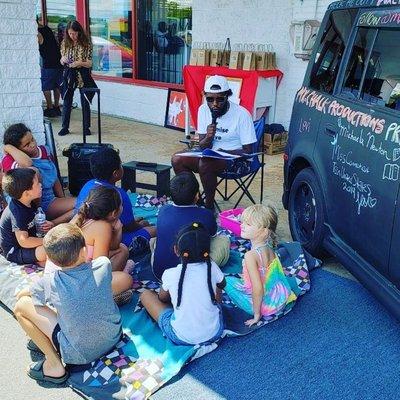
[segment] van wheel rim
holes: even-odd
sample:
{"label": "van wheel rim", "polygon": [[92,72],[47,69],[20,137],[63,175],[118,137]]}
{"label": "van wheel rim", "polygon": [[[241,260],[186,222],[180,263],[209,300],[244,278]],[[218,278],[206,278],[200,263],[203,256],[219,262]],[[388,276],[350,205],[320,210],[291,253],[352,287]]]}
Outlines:
{"label": "van wheel rim", "polygon": [[300,238],[301,242],[306,242],[312,240],[314,235],[317,218],[316,202],[314,193],[310,185],[305,182],[303,182],[298,188],[296,192],[295,199],[294,216],[296,224],[296,229]]}

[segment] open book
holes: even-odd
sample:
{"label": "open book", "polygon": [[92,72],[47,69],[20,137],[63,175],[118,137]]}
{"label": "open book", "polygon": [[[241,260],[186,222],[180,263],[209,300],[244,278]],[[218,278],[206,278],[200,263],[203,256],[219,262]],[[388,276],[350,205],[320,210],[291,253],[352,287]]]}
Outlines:
{"label": "open book", "polygon": [[207,148],[202,151],[191,151],[187,152],[179,153],[180,156],[194,157],[205,158],[215,158],[220,159],[231,160],[236,159],[242,157],[239,155],[232,154],[219,150],[215,150],[208,148]]}

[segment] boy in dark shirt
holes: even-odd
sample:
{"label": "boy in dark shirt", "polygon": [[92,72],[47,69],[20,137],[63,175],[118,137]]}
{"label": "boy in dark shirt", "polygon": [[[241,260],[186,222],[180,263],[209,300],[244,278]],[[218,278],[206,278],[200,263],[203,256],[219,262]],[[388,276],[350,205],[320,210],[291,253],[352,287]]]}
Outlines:
{"label": "boy in dark shirt", "polygon": [[199,198],[199,184],[195,176],[192,172],[182,172],[174,177],[170,183],[170,189],[171,197],[174,203],[163,206],[160,210],[157,220],[157,238],[152,265],[154,275],[161,280],[162,273],[167,269],[175,267],[181,262],[174,251],[174,245],[179,231],[185,226],[189,225],[195,221],[202,224],[212,237],[211,242],[211,257],[218,266],[224,266],[229,259],[230,241],[228,237],[224,235],[217,235],[217,224],[212,211],[208,209],[197,206],[196,204]]}
{"label": "boy in dark shirt", "polygon": [[148,225],[150,223],[142,218],[135,219],[132,208],[132,204],[126,190],[116,186],[116,182],[122,179],[123,174],[123,170],[120,157],[117,151],[111,148],[105,148],[93,154],[90,159],[90,169],[95,179],[88,181],[81,189],[76,200],[75,212],[77,212],[87,197],[91,189],[97,186],[102,186],[113,187],[117,189],[121,196],[123,210],[120,219],[123,226],[122,243],[129,247],[136,236],[141,236],[148,240],[152,237],[156,236],[156,227]]}
{"label": "boy in dark shirt", "polygon": [[[35,170],[30,168],[20,168],[9,171],[3,176],[2,183],[3,190],[8,193],[12,199],[2,214],[0,220],[0,243],[3,253],[7,260],[21,265],[34,263],[43,265],[46,260],[46,255],[42,245],[44,239],[36,237],[36,230],[34,222],[36,207],[33,201],[41,197],[42,187]],[[41,227],[42,231],[47,231],[54,225],[50,222],[46,221]]]}

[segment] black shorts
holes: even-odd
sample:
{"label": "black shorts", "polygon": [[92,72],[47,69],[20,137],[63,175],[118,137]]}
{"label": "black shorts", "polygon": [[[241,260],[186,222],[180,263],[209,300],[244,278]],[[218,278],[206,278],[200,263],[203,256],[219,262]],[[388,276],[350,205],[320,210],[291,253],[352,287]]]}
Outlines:
{"label": "black shorts", "polygon": [[60,87],[62,81],[63,75],[63,69],[61,68],[42,68],[41,71],[41,79],[42,91],[47,91],[56,89]]}
{"label": "black shorts", "polygon": [[19,249],[12,248],[8,253],[5,258],[9,261],[16,263],[20,265],[29,264],[36,264],[38,260],[37,259],[35,253],[35,248],[17,248]]}

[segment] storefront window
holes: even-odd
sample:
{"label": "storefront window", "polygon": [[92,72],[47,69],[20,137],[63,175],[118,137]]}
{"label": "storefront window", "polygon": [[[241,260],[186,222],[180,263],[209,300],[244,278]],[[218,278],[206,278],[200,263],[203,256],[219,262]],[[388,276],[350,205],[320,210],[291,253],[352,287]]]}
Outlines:
{"label": "storefront window", "polygon": [[153,1],[143,0],[137,0],[137,30],[138,52],[137,78],[144,80],[155,81],[180,84],[183,83],[182,72],[182,67],[188,63],[188,58],[190,54],[191,40],[192,16],[192,0],[157,0]]}
{"label": "storefront window", "polygon": [[90,30],[93,47],[93,72],[100,75],[118,77],[133,78],[132,28],[132,15],[131,0],[89,0],[89,12]]}
{"label": "storefront window", "polygon": [[75,4],[75,0],[65,0],[61,1],[57,0],[46,0],[47,24],[53,31],[59,43],[63,40],[65,29],[68,22],[76,19]]}

